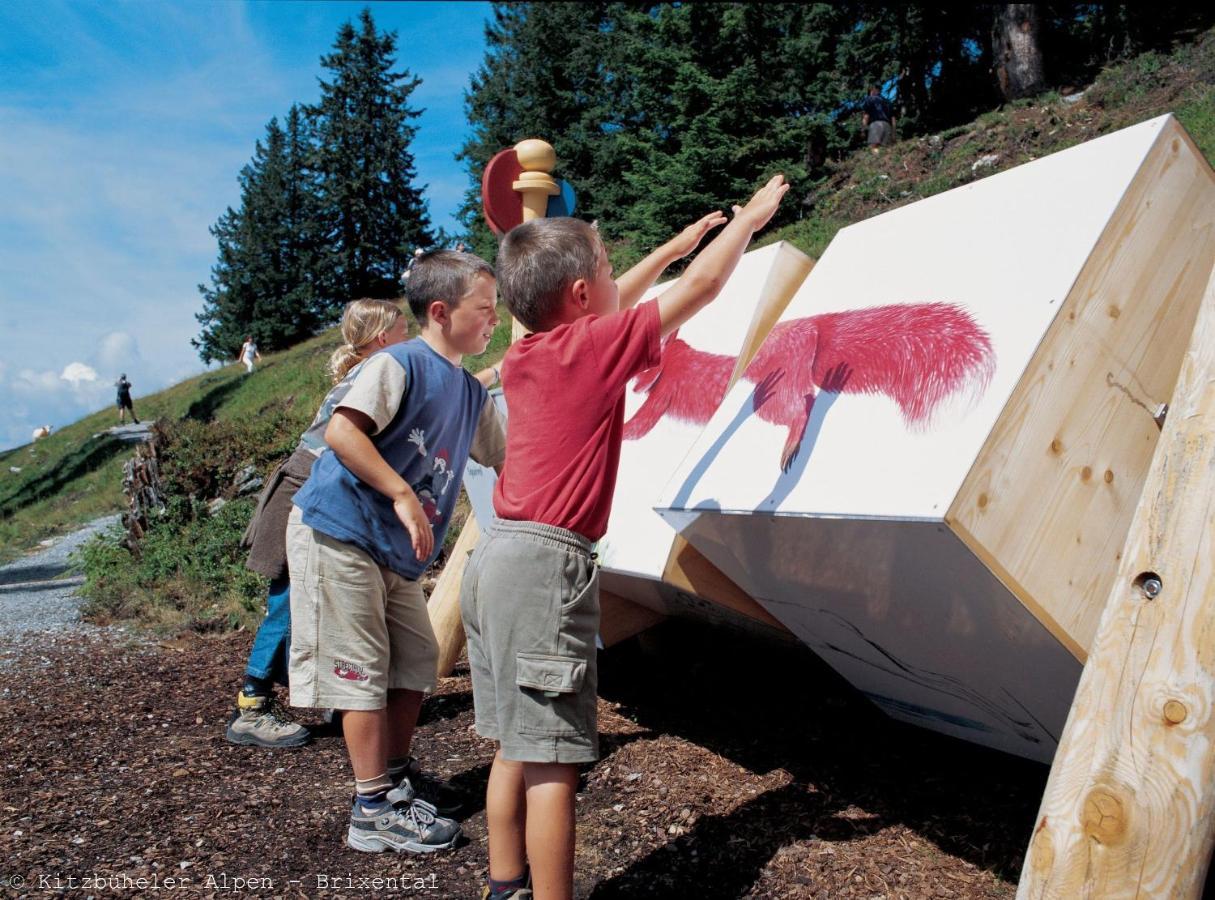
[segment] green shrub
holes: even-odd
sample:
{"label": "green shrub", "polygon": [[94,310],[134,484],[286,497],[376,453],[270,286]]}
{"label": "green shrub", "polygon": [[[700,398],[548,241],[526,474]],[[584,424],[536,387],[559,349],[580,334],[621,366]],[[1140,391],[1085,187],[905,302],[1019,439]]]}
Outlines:
{"label": "green shrub", "polygon": [[101,623],[130,622],[162,631],[211,631],[254,626],[260,618],[267,580],[246,569],[239,541],[255,506],[251,498],[229,502],[212,515],[203,504],[177,500],[149,526],[136,554],[121,543],[122,535],[118,530],[99,536],[83,547],[77,559],[86,579],[80,590],[85,599],[83,617]]}
{"label": "green shrub", "polygon": [[1183,104],[1177,107],[1175,111],[1178,118],[1208,160],[1215,160],[1215,88],[1210,85],[1201,85],[1193,88]]}
{"label": "green shrub", "polygon": [[245,569],[240,540],[255,508],[255,497],[233,498],[211,510],[211,500],[231,496],[238,473],[251,464],[265,474],[290,452],[296,438],[285,426],[283,410],[270,409],[246,421],[199,422],[187,419],[159,427],[161,483],[168,500],[163,511],[153,516],[136,549],[125,547],[120,533],[103,534],[84,547],[78,561],[86,579],[81,591],[86,600],[84,616],[98,622],[133,622],[159,630],[221,630],[257,624],[266,587],[265,579]]}

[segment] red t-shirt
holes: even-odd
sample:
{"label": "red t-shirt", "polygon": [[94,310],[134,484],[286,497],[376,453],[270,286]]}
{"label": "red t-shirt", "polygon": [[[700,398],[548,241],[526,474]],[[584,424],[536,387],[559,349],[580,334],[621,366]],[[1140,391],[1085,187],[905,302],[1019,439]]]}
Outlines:
{"label": "red t-shirt", "polygon": [[494,493],[494,510],[502,519],[531,521],[562,527],[596,541],[606,533],[617,473],[622,438],[626,383],[644,369],[659,364],[661,353],[661,327],[656,301],[648,301],[628,310],[605,316],[587,316],[547,332],[531,334],[515,343],[505,355],[501,375],[509,415],[505,464]]}

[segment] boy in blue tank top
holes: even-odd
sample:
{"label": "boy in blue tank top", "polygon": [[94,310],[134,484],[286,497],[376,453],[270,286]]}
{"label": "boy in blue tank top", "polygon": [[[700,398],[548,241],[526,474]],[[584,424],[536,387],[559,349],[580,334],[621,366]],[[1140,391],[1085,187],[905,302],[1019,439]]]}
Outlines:
{"label": "boy in blue tank top", "polygon": [[422,330],[419,338],[381,350],[367,361],[334,412],[324,437],[330,449],[318,459],[306,484],[296,495],[287,530],[293,628],[289,672],[292,705],[338,709],[357,786],[346,841],[353,849],[427,852],[454,846],[461,829],[418,793],[420,774],[410,763],[411,740],[424,695],[435,686],[438,649],[418,580],[441,549],[469,455],[485,466],[500,468],[506,443],[498,413],[482,385],[460,366],[464,355],[483,353],[496,325],[496,283],[490,266],[472,254],[440,251],[422,257],[412,270],[405,294]]}

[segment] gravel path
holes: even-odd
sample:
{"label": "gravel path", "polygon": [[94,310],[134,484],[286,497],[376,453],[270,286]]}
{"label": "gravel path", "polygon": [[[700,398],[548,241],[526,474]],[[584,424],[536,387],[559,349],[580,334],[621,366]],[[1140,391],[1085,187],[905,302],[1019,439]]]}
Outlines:
{"label": "gravel path", "polygon": [[119,515],[109,515],[95,520],[79,530],[56,540],[45,549],[4,566],[0,566],[0,638],[13,637],[32,631],[54,631],[86,628],[80,623],[79,610],[80,599],[75,590],[83,581],[83,577],[72,575],[63,577],[70,569],[70,555],[94,535],[119,522]]}

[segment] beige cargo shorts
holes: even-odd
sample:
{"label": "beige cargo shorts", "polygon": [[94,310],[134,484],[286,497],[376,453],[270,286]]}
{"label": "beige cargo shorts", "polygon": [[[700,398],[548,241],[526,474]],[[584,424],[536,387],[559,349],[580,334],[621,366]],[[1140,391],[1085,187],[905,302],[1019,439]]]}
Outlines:
{"label": "beige cargo shorts", "polygon": [[400,689],[428,692],[436,685],[438,649],[421,585],[377,564],[366,552],[303,524],[299,508],[294,506],[287,524],[286,545],[291,584],[291,645],[289,659],[290,702],[293,706],[350,710],[376,710],[386,707],[387,690]]}
{"label": "beige cargo shorts", "polygon": [[461,585],[461,608],[473,685],[476,732],[499,743],[504,757],[515,762],[584,763],[598,759],[596,639],[600,622],[598,572],[589,541],[572,531],[532,522],[497,520],[472,553]]}

